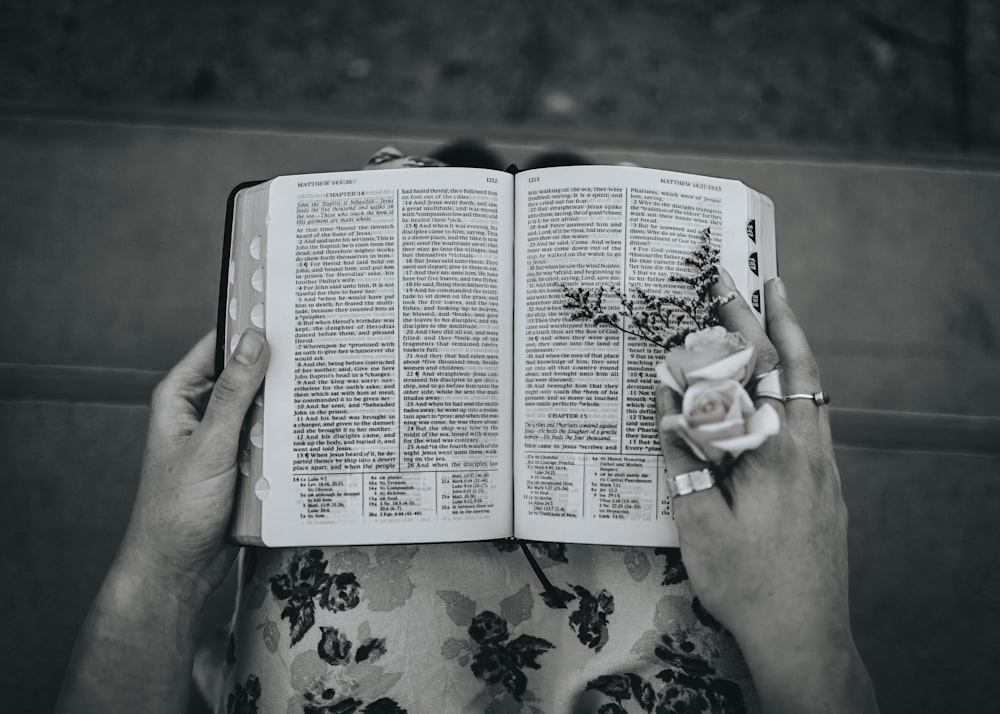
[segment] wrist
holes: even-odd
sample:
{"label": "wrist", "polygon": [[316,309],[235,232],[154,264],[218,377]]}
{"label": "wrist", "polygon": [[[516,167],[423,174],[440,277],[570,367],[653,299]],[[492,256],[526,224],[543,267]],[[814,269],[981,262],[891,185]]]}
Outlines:
{"label": "wrist", "polygon": [[165,587],[159,576],[151,576],[127,552],[120,552],[107,573],[77,638],[62,687],[56,712],[123,711],[142,711],[155,701],[162,711],[186,711],[198,628],[198,596],[184,597],[176,587]]}
{"label": "wrist", "polygon": [[840,635],[809,644],[799,643],[783,646],[775,640],[762,646],[745,648],[744,653],[763,711],[773,713],[806,711],[866,713],[878,711],[872,683],[849,631]]}
{"label": "wrist", "polygon": [[114,585],[115,590],[133,597],[138,605],[166,607],[178,617],[196,619],[211,593],[211,588],[196,575],[177,567],[160,556],[155,550],[139,547],[126,541],[121,546],[109,572],[108,581]]}

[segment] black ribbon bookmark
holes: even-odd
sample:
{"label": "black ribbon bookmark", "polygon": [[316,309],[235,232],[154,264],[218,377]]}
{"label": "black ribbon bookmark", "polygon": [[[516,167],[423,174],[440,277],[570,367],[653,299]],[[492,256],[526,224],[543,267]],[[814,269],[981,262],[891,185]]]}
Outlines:
{"label": "black ribbon bookmark", "polygon": [[542,569],[528,548],[527,542],[518,539],[521,549],[534,573],[540,582],[548,598],[550,607],[566,609],[568,603],[571,598],[564,593],[553,586],[544,573]]}

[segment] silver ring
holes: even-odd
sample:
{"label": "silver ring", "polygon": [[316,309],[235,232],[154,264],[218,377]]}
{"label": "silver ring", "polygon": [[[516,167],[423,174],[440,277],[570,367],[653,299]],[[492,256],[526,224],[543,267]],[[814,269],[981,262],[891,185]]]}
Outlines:
{"label": "silver ring", "polygon": [[814,393],[800,393],[788,395],[784,397],[784,401],[787,402],[794,399],[810,399],[818,406],[823,406],[829,404],[831,400],[828,394],[822,390]]}
{"label": "silver ring", "polygon": [[715,485],[715,479],[710,469],[704,468],[699,470],[676,475],[668,475],[667,480],[667,487],[672,498],[689,494],[695,492],[710,489]]}
{"label": "silver ring", "polygon": [[778,400],[784,400],[781,386],[780,373],[780,367],[753,377],[753,379],[756,383],[755,394],[758,397],[766,397]]}

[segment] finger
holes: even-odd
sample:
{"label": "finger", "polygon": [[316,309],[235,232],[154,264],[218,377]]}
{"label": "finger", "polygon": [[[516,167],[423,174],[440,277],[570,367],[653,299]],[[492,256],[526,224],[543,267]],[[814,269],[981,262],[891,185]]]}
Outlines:
{"label": "finger", "polygon": [[[705,468],[705,463],[698,459],[675,432],[661,428],[662,418],[680,413],[676,396],[668,385],[660,384],[656,391],[657,415],[657,428],[666,470],[668,475],[673,476],[699,470]],[[728,507],[718,487],[708,489],[673,498],[673,509],[679,530],[685,531],[689,536],[697,537],[699,531],[728,516]]]}
{"label": "finger", "polygon": [[[159,427],[168,425],[180,428],[190,420],[196,421],[201,412],[204,396],[211,389],[214,370],[214,354],[216,334],[213,330],[200,339],[179,362],[175,365],[155,388],[152,395],[151,425],[155,434],[160,432]],[[186,436],[188,432],[178,436]]]}
{"label": "finger", "polygon": [[[768,333],[778,353],[782,368],[785,394],[814,393],[821,389],[819,370],[802,328],[786,299],[783,282],[777,278],[765,283],[766,319]],[[790,431],[796,436],[815,435],[818,428],[820,434],[829,437],[829,425],[827,411],[809,399],[795,399],[786,403],[786,414],[788,418]]]}
{"label": "finger", "polygon": [[261,333],[251,328],[245,330],[230,360],[216,381],[199,429],[199,440],[223,459],[235,461],[240,429],[247,412],[263,381],[268,362],[269,352],[267,342]]}
{"label": "finger", "polygon": [[[763,375],[777,368],[780,361],[779,355],[759,321],[738,291],[732,278],[726,270],[720,267],[719,272],[720,279],[713,287],[714,294],[718,297],[728,294],[734,295],[730,300],[719,308],[718,312],[720,320],[727,330],[740,333],[754,348],[756,356],[755,376]],[[780,417],[784,417],[784,404],[782,400],[763,396],[776,409]],[[748,386],[753,394],[754,384],[751,382]]]}
{"label": "finger", "polygon": [[214,372],[214,358],[216,343],[216,330],[211,330],[198,341],[171,371],[179,377],[185,383],[195,382],[201,379],[212,379]]}

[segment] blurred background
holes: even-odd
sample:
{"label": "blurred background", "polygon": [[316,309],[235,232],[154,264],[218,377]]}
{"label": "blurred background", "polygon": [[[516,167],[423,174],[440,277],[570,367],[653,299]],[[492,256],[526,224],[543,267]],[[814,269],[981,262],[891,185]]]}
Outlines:
{"label": "blurred background", "polygon": [[1000,6],[992,0],[873,0],[844,2],[760,0],[660,0],[491,2],[483,0],[344,2],[305,0],[289,5],[254,1],[129,3],[124,1],[5,0],[0,39],[0,91],[4,102],[93,109],[204,110],[274,115],[311,124],[391,118],[423,123],[450,122],[603,133],[685,145],[804,146],[839,151],[924,151],[993,154],[1000,148]]}
{"label": "blurred background", "polygon": [[705,0],[360,2],[305,0],[295,3],[0,0],[0,307],[0,476],[5,490],[0,502],[0,604],[5,634],[0,666],[5,712],[51,709],[73,639],[125,527],[139,471],[151,387],[214,322],[225,198],[236,182],[284,173],[355,168],[386,142],[424,154],[455,138],[478,137],[511,162],[553,149],[579,151],[595,162],[619,161],[741,179],[776,201],[780,269],[822,368],[851,521],[852,610],[856,637],[875,680],[883,712],[992,711],[1000,656],[1000,302],[1000,244],[995,207],[1000,193],[1000,4],[994,0],[852,1]]}

